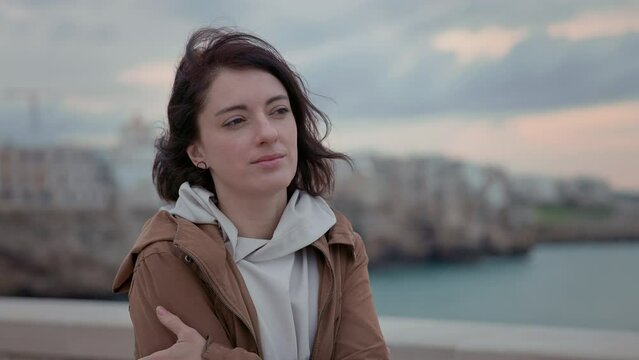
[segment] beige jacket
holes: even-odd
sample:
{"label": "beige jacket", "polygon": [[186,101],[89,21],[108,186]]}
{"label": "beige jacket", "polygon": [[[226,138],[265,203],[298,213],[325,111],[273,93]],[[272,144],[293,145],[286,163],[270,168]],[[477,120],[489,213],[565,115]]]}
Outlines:
{"label": "beige jacket", "polygon": [[[218,226],[209,224],[197,225],[161,210],[146,223],[134,247],[124,260],[112,285],[115,292],[128,292],[130,314],[134,326],[136,359],[175,344],[176,337],[157,320],[154,307],[161,305],[177,315],[188,325],[194,328],[208,340],[202,358],[207,359],[259,359],[261,355],[256,311],[238,268],[227,252]],[[388,359],[389,355],[381,333],[371,294],[367,267],[368,259],[361,239],[344,216],[336,211],[337,223],[327,233],[311,245],[316,250],[321,276],[319,294],[318,327],[311,355],[313,360],[336,359]]]}

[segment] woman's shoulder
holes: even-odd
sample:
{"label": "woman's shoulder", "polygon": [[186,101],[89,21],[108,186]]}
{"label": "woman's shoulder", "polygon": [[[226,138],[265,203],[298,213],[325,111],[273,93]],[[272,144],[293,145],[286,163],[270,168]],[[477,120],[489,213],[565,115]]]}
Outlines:
{"label": "woman's shoulder", "polygon": [[219,236],[217,224],[204,224],[194,223],[189,220],[164,210],[160,210],[145,223],[140,234],[131,251],[138,260],[159,252],[168,252],[180,258],[184,256],[183,251],[177,248],[189,248],[193,253],[198,253],[202,250],[203,244],[200,240],[205,239],[215,239],[223,241]]}
{"label": "woman's shoulder", "polygon": [[329,230],[328,239],[329,244],[342,244],[351,246],[354,253],[358,253],[364,250],[364,243],[359,233],[354,229],[352,224],[348,217],[336,209],[331,208],[335,215],[336,221],[335,225]]}
{"label": "woman's shoulder", "polygon": [[146,221],[139,236],[132,247],[123,260],[116,274],[113,286],[113,292],[120,292],[128,290],[135,269],[148,255],[163,253],[172,253],[171,244],[177,230],[177,225],[175,221],[169,213],[165,211],[159,211]]}

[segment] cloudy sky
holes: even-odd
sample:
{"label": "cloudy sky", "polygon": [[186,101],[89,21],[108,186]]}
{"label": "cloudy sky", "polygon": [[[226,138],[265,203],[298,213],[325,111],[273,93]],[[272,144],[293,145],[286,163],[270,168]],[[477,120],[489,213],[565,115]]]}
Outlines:
{"label": "cloudy sky", "polygon": [[[530,172],[556,176],[592,175],[607,178],[617,189],[639,189],[639,1],[624,1],[348,1],[177,1],[24,1],[0,0],[0,143],[19,145],[56,143],[113,146],[119,128],[136,114],[159,127],[162,123],[173,72],[189,34],[198,27],[208,25],[234,26],[256,33],[277,47],[305,78],[319,106],[328,113],[334,124],[329,141],[334,148],[350,152],[367,149],[390,154],[441,154],[472,162],[498,164],[517,172]],[[29,109],[38,109],[37,117]]]}

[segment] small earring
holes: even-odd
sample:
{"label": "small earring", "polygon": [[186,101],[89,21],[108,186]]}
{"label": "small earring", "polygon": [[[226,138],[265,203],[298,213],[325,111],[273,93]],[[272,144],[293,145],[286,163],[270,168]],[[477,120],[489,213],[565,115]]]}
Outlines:
{"label": "small earring", "polygon": [[204,170],[208,169],[208,165],[203,161],[199,161],[198,163],[197,161],[196,167],[200,169],[200,170]]}

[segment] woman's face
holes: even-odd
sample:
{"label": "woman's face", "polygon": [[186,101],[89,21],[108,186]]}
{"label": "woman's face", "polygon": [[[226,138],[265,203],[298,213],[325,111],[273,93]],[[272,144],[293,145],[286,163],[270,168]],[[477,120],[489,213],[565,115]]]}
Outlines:
{"label": "woman's face", "polygon": [[222,69],[217,75],[208,89],[203,109],[198,116],[199,139],[186,150],[194,164],[203,161],[209,166],[218,195],[234,196],[231,194],[258,196],[273,195],[284,192],[295,175],[297,167],[297,136],[296,123],[291,108],[286,90],[279,80],[269,73],[261,70],[251,69],[242,70]]}

